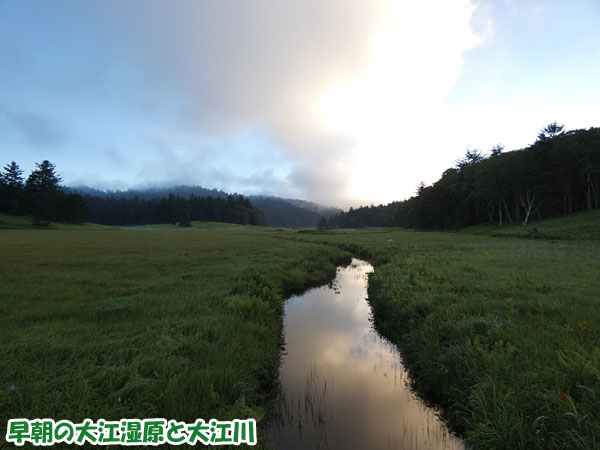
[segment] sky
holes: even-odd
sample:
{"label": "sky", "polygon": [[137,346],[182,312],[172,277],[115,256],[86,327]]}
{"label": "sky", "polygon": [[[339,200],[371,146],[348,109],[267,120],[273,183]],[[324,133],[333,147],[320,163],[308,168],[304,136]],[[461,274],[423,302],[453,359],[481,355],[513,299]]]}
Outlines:
{"label": "sky", "polygon": [[386,203],[411,197],[420,181],[431,184],[471,147],[485,151],[500,143],[508,152],[531,145],[541,128],[555,120],[569,130],[600,125],[600,3],[596,0],[551,1],[533,0],[97,0],[0,0],[0,166],[15,160],[28,175],[45,158],[54,163],[65,184],[111,189],[188,184],[247,194],[264,194],[303,199],[342,207]]}

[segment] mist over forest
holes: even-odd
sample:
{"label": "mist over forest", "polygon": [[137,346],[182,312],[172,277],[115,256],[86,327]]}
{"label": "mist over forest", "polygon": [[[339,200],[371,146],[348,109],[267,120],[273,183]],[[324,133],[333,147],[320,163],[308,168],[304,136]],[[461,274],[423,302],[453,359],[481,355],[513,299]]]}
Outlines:
{"label": "mist over forest", "polygon": [[14,162],[8,164],[0,174],[2,193],[0,211],[12,214],[33,214],[36,223],[53,220],[77,223],[84,221],[110,225],[133,225],[167,223],[187,224],[195,220],[284,227],[321,228],[400,227],[418,229],[453,229],[481,223],[523,223],[527,229],[530,221],[598,208],[600,199],[600,128],[565,131],[563,126],[554,122],[541,130],[535,143],[524,149],[506,152],[501,145],[494,146],[488,153],[471,148],[431,186],[420,183],[413,197],[385,205],[351,208],[347,211],[306,201],[267,196],[249,196],[196,186],[155,187],[120,191],[106,191],[84,186],[76,187],[63,187],[55,166],[46,160],[24,181],[20,167]]}
{"label": "mist over forest", "polygon": [[429,186],[422,183],[416,187],[415,195],[409,199],[384,205],[362,207],[341,213],[319,223],[320,228],[348,228],[393,226],[418,229],[453,229],[481,223],[527,223],[532,220],[555,217],[574,212],[598,208],[600,199],[600,128],[581,129],[564,132],[564,127],[554,122],[541,130],[535,143],[525,149],[508,152],[500,145],[493,147],[488,153],[469,148],[464,156],[456,160],[455,166],[446,170],[438,181]]}
{"label": "mist over forest", "polygon": [[286,227],[315,228],[322,217],[330,217],[341,210],[298,199],[287,199],[269,196],[248,196],[195,186],[155,187],[151,188],[107,191],[86,186],[66,187],[61,185],[61,179],[54,164],[46,160],[38,164],[26,180],[18,164],[13,161],[0,172],[0,212],[16,215],[31,215],[37,225],[53,221],[72,223],[92,222],[100,224],[121,226],[170,223],[186,226],[192,221],[205,221]]}

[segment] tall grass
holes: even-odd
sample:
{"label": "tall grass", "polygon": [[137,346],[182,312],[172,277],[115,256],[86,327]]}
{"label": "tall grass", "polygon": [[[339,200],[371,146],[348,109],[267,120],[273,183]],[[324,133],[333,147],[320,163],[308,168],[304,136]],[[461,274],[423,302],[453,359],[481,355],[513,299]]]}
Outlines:
{"label": "tall grass", "polygon": [[[373,307],[375,326],[400,347],[414,386],[426,399],[443,407],[444,415],[452,427],[463,434],[474,449],[598,449],[600,440],[600,248],[597,234],[587,232],[598,229],[596,215],[590,214],[588,223],[579,214],[570,222],[566,219],[546,222],[536,239],[513,239],[505,237],[477,236],[461,233],[419,233],[394,230],[367,230],[353,232],[326,232],[298,234],[293,238],[313,242],[324,242],[346,249],[356,249],[378,265],[369,282],[369,299]],[[574,239],[579,232],[589,240]]]}
{"label": "tall grass", "polygon": [[201,224],[190,230],[1,230],[0,235],[0,344],[0,434],[4,434],[7,419],[15,417],[50,417],[79,421],[84,418],[163,417],[185,421],[204,418],[264,417],[275,382],[281,342],[281,305],[286,294],[332,279],[336,266],[352,253],[372,261],[378,268],[370,278],[369,295],[377,328],[401,348],[414,385],[425,398],[442,406],[446,419],[477,449],[594,449],[600,446],[600,245],[595,233],[597,223],[576,218],[574,222],[547,222],[534,240],[459,233],[416,233],[390,229],[338,232],[294,231],[244,227],[224,227]]}
{"label": "tall grass", "polygon": [[86,418],[116,420],[123,418],[161,417],[191,422],[197,418],[225,420],[252,417],[262,419],[276,379],[279,362],[283,292],[332,279],[337,264],[349,257],[345,252],[318,244],[303,244],[271,238],[264,230],[248,227],[205,227],[188,231],[64,230],[5,230],[0,232],[0,284],[2,291],[0,305],[0,434],[4,437],[7,419],[18,417],[46,417],[79,421]]}

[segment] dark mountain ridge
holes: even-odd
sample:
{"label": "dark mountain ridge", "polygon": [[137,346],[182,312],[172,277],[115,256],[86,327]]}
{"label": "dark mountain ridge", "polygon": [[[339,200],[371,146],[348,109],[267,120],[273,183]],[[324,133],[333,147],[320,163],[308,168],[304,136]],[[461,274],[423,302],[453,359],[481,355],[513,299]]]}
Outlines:
{"label": "dark mountain ridge", "polygon": [[[254,206],[264,212],[265,225],[283,227],[312,228],[317,226],[323,216],[327,219],[341,211],[341,209],[321,205],[313,202],[297,199],[293,199],[262,195],[245,196]],[[103,190],[87,186],[65,187],[64,191],[91,197],[106,199],[110,198],[132,200],[136,198],[140,200],[145,201],[161,198],[167,198],[171,195],[187,199],[193,196],[198,197],[209,197],[225,199],[232,195],[237,198],[240,194],[236,193],[230,194],[222,190],[204,188],[200,186],[178,185],[169,187],[151,187],[143,189],[113,190]]]}

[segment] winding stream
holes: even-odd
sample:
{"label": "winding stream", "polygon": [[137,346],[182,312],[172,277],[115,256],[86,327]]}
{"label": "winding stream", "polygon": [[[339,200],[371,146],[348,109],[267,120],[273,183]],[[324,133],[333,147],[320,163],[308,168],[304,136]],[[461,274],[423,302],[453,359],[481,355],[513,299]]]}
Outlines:
{"label": "winding stream", "polygon": [[339,268],[333,284],[308,291],[302,296],[290,298],[286,303],[284,324],[285,352],[280,370],[281,392],[279,401],[280,419],[271,426],[272,444],[274,449],[340,449],[461,450],[466,448],[461,440],[449,433],[434,411],[423,404],[410,389],[407,376],[396,347],[379,336],[370,322],[370,307],[367,301],[367,274],[374,269],[368,263],[354,259],[350,267]]}

